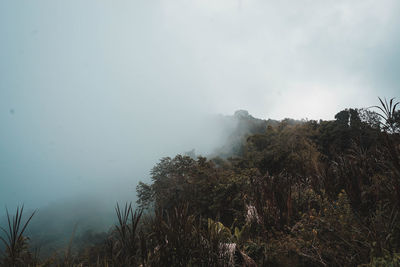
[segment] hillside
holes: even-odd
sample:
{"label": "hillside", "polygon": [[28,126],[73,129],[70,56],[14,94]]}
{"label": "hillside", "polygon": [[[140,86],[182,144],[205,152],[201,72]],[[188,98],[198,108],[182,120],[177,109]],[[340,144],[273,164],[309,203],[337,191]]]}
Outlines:
{"label": "hillside", "polygon": [[[337,113],[334,120],[329,121],[261,120],[253,117],[245,111],[238,111],[232,116],[220,116],[221,124],[230,125],[232,131],[223,146],[206,158],[191,153],[163,158],[151,169],[151,183],[140,182],[137,186],[137,205],[116,205],[118,223],[107,234],[97,235],[89,232],[76,238],[80,248],[72,252],[68,249],[64,257],[52,256],[44,259],[35,256],[24,233],[24,225],[21,221],[10,222],[10,229],[3,230],[11,238],[3,240],[7,247],[1,261],[4,266],[144,266],[355,266],[397,266],[400,259],[400,112],[393,100],[373,109],[347,109]],[[16,219],[21,218],[17,210]]]}

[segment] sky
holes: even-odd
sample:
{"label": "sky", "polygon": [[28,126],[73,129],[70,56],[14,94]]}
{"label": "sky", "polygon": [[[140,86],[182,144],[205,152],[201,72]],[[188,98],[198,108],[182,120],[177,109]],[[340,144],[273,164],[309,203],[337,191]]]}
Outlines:
{"label": "sky", "polygon": [[400,60],[400,0],[358,0],[348,1],[312,0],[280,1],[258,0],[121,0],[117,1],[83,0],[58,1],[54,0],[2,0],[0,6],[0,207],[24,203],[31,207],[39,207],[62,199],[83,196],[100,196],[113,204],[120,199],[134,198],[137,181],[148,180],[148,173],[159,158],[194,149],[200,153],[207,154],[223,139],[223,133],[209,118],[214,114],[232,114],[240,108],[259,118],[331,119],[342,109],[352,107],[366,107],[378,104],[378,97],[399,97]]}

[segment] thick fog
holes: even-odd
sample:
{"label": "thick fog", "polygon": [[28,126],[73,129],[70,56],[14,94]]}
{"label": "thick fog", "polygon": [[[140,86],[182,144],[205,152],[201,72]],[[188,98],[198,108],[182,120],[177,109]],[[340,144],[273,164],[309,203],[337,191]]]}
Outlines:
{"label": "thick fog", "polygon": [[[85,203],[97,202],[109,212],[117,201],[136,200],[135,186],[139,180],[149,181],[149,171],[160,158],[195,149],[197,153],[206,155],[225,142],[227,131],[215,120],[214,114],[232,114],[239,109],[248,110],[254,117],[281,119],[287,117],[295,118],[332,119],[335,113],[347,107],[362,107],[377,104],[377,96],[390,97],[398,95],[400,55],[400,2],[396,0],[316,1],[215,0],[137,1],[6,1],[0,3],[0,208],[6,206],[12,210],[21,203],[32,209],[50,210],[52,206],[70,203],[68,216]],[[88,209],[96,210],[91,203]]]}

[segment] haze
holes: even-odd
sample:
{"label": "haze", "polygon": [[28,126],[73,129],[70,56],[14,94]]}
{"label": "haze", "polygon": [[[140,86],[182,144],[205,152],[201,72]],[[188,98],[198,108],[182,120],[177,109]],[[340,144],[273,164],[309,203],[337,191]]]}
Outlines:
{"label": "haze", "polygon": [[185,0],[165,1],[9,1],[0,1],[0,206],[13,208],[22,203],[32,208],[40,208],[51,203],[81,198],[98,198],[112,207],[116,201],[135,200],[135,188],[138,180],[149,181],[148,172],[160,158],[195,149],[198,154],[207,154],[224,142],[225,133],[212,118],[213,114],[232,114],[240,108],[259,118],[332,119],[336,112],[348,107],[364,107],[377,104],[377,97],[392,97],[398,95],[400,55],[400,2],[396,0],[316,1],[251,1]]}

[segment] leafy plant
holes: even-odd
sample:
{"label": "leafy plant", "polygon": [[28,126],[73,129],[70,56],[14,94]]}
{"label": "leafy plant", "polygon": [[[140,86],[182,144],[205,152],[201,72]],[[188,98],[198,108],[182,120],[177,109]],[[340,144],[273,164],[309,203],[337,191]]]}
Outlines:
{"label": "leafy plant", "polygon": [[3,259],[3,266],[23,266],[26,258],[30,256],[27,245],[29,239],[23,235],[29,223],[36,212],[35,210],[28,218],[24,224],[20,221],[22,221],[24,206],[20,207],[22,208],[17,207],[15,215],[12,216],[12,220],[7,208],[6,209],[6,213],[8,226],[7,230],[1,227],[0,228],[5,234],[5,238],[1,237],[0,236],[0,240],[4,243],[5,247],[5,251]]}
{"label": "leafy plant", "polygon": [[398,132],[399,130],[397,123],[399,123],[395,120],[397,120],[398,112],[396,108],[400,103],[400,102],[393,102],[394,98],[390,98],[389,104],[386,99],[385,97],[384,102],[380,97],[379,100],[381,104],[381,106],[372,106],[379,109],[383,114],[378,113],[378,114],[384,121],[383,125],[382,123],[384,129],[389,131],[392,133]]}
{"label": "leafy plant", "polygon": [[117,202],[116,208],[115,208],[118,220],[118,223],[115,227],[115,232],[117,237],[115,242],[113,246],[113,257],[115,262],[119,264],[130,265],[134,264],[137,260],[137,255],[138,249],[137,245],[138,239],[137,230],[143,210],[133,212],[132,204],[127,202],[122,210]]}

